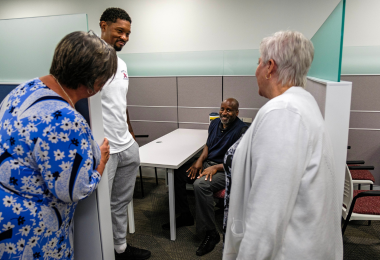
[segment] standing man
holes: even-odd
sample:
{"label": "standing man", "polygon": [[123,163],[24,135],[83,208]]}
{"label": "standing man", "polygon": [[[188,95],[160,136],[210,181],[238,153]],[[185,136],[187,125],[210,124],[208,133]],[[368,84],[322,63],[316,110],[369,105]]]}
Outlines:
{"label": "standing man", "polygon": [[[109,141],[110,147],[110,158],[106,166],[108,174],[112,220],[115,255],[116,260],[137,259],[147,259],[152,255],[150,251],[133,247],[126,243],[127,227],[127,206],[133,197],[135,182],[140,162],[139,155],[139,146],[135,141],[135,137],[130,122],[127,107],[127,96],[129,81],[126,63],[119,58],[117,72],[113,80],[107,83],[104,87],[102,93],[102,105],[104,125],[104,132]],[[131,19],[127,12],[119,8],[107,8],[100,17],[101,38],[110,45],[113,46],[116,51],[120,51],[128,41],[131,30]]]}

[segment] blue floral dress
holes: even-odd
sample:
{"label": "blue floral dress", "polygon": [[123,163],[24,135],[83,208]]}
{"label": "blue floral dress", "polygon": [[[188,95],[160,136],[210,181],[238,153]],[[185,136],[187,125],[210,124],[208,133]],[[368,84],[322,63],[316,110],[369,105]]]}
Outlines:
{"label": "blue floral dress", "polygon": [[27,82],[17,87],[3,100],[0,106],[0,259],[17,259],[21,260],[42,259],[73,259],[73,214],[78,201],[87,197],[95,190],[100,180],[100,175],[96,170],[101,157],[99,148],[94,140],[89,127],[84,118],[61,97],[45,85],[37,78]]}

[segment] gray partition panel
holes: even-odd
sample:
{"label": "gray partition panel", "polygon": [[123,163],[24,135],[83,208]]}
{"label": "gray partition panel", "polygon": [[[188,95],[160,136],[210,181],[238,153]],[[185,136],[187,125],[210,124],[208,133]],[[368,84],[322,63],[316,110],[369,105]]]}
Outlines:
{"label": "gray partition panel", "polygon": [[15,88],[19,85],[16,84],[0,84],[0,104],[4,98]]}
{"label": "gray partition panel", "polygon": [[200,124],[184,123],[179,123],[179,128],[190,129],[201,129],[208,130],[209,126],[209,124]]}
{"label": "gray partition panel", "polygon": [[148,78],[130,77],[129,88],[127,97],[128,101],[128,105],[135,105],[158,106],[177,106],[177,94],[176,77],[164,77]]}
{"label": "gray partition panel", "polygon": [[178,77],[178,106],[199,107],[219,107],[222,100],[222,77],[217,76],[215,77]]}
{"label": "gray partition panel", "polygon": [[170,121],[177,122],[177,108],[175,107],[132,107],[128,106],[128,110],[130,118],[130,120],[139,120],[158,121]]}
{"label": "gray partition panel", "polygon": [[325,117],[325,113],[326,95],[326,86],[324,83],[320,83],[309,79],[307,81],[307,85],[305,89],[311,93],[315,99],[321,111],[323,117]]}
{"label": "gray partition panel", "polygon": [[83,116],[88,124],[89,125],[91,125],[90,122],[89,106],[88,100],[89,99],[85,98],[80,100],[75,104],[75,109]]}
{"label": "gray partition panel", "polygon": [[375,167],[375,171],[371,171],[375,178],[376,184],[380,184],[380,159],[379,161],[380,155],[380,131],[373,131],[353,130],[349,130],[349,138],[348,143],[351,147],[348,152],[347,160],[364,160],[366,165],[371,165]]}
{"label": "gray partition panel", "polygon": [[350,128],[363,128],[380,129],[380,112],[378,113],[361,113],[351,112],[350,115]]}
{"label": "gray partition panel", "polygon": [[232,97],[238,100],[241,108],[260,108],[269,100],[261,96],[258,93],[258,86],[257,82],[256,77],[250,76],[223,76],[223,99],[226,99]]}
{"label": "gray partition panel", "polygon": [[352,81],[352,93],[351,110],[361,110],[380,111],[380,104],[379,100],[380,94],[380,75],[353,75],[351,76],[342,76],[340,80],[348,81]]}
{"label": "gray partition panel", "polygon": [[250,110],[240,109],[239,111],[239,115],[238,115],[239,117],[252,118],[252,122],[254,120],[258,112],[258,110]]}
{"label": "gray partition panel", "polygon": [[212,112],[217,112],[219,111],[219,107],[215,107],[217,108],[178,108],[178,115],[179,123],[187,122],[200,123],[208,123],[209,121],[209,114]]}
{"label": "gray partition panel", "polygon": [[[98,256],[98,259],[102,259],[102,247],[100,238],[101,236],[99,226],[100,226],[98,212],[97,194],[94,191],[89,197],[84,200],[79,201],[78,205],[75,211],[74,217],[74,230],[81,230],[87,232],[74,232],[74,242],[75,248],[74,253],[75,259],[85,260],[86,259],[94,259],[93,256]],[[76,227],[81,227],[76,229]]]}
{"label": "gray partition panel", "polygon": [[176,123],[170,123],[148,122],[143,122],[133,121],[131,122],[135,135],[149,135],[149,137],[147,138],[136,138],[139,145],[140,146],[141,146],[154,140],[168,133],[173,131],[178,128],[178,124]]}

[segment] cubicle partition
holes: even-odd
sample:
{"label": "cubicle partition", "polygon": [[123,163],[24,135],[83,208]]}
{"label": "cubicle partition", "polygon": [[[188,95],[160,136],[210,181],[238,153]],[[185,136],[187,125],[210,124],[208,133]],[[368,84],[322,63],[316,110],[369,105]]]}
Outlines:
{"label": "cubicle partition", "polygon": [[258,111],[268,100],[258,94],[258,86],[257,81],[255,76],[223,76],[223,99],[227,98],[232,97],[236,98],[239,102],[240,107],[239,116],[241,117],[250,118],[254,119]]}
{"label": "cubicle partition", "polygon": [[150,77],[138,78],[130,77],[129,88],[127,97],[128,99],[128,110],[132,126],[135,134],[139,136],[146,136],[144,137],[136,137],[140,146],[141,146],[157,138],[178,128],[177,87],[177,79],[174,77]]}
{"label": "cubicle partition", "polygon": [[221,102],[225,99],[232,97],[237,99],[240,104],[240,109],[239,116],[254,119],[258,111],[268,100],[258,95],[258,88],[256,77],[252,76],[182,76],[180,77],[130,77],[130,81],[128,97],[128,107],[131,123],[139,144],[141,146],[157,138],[178,128],[199,129],[208,129],[209,123],[208,115],[212,112],[219,112]]}
{"label": "cubicle partition", "polygon": [[316,80],[312,80],[309,78],[307,82],[306,90],[310,92],[316,100],[322,114],[323,118],[325,118],[325,112],[326,98],[327,88],[325,83],[320,82]]}
{"label": "cubicle partition", "polygon": [[207,77],[178,77],[178,117],[179,127],[182,128],[208,129],[209,121],[209,113],[219,111],[221,102],[223,98],[222,95],[222,76],[209,76]]}
{"label": "cubicle partition", "polygon": [[308,74],[311,77],[319,78],[321,79],[339,82],[340,80],[342,61],[342,54],[343,42],[344,28],[345,12],[346,0],[341,0],[330,15],[311,39],[314,46],[314,57],[313,62]]}
{"label": "cubicle partition", "polygon": [[372,165],[376,168],[373,172],[376,186],[380,184],[380,105],[379,101],[380,93],[380,75],[342,75],[342,79],[353,82],[352,97],[352,103],[350,117],[350,122],[348,144],[352,147],[347,152],[347,160],[364,160],[367,165]]}
{"label": "cubicle partition", "polygon": [[343,189],[347,147],[348,139],[348,132],[350,116],[351,97],[352,87],[352,82],[347,81],[335,82],[318,79],[309,77],[307,83],[306,88],[313,96],[315,98],[320,109],[325,122],[325,126],[331,142],[334,154],[336,174],[338,175],[339,183],[342,185],[338,186],[340,190],[338,194],[343,194]]}

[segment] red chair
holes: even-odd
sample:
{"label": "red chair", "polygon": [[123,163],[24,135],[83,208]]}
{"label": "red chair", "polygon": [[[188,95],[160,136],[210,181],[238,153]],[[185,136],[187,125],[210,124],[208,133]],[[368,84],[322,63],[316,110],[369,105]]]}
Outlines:
{"label": "red chair", "polygon": [[213,194],[214,197],[220,199],[224,199],[225,195],[225,189],[221,190]]}
{"label": "red chair", "polygon": [[344,233],[349,221],[354,220],[369,220],[367,221],[376,220],[380,220],[380,191],[376,191],[370,190],[371,191],[361,190],[353,190],[353,181],[348,166],[346,167],[345,180],[344,193],[342,211],[342,215],[343,219],[345,219],[342,230],[342,235]]}
{"label": "red chair", "polygon": [[368,170],[374,170],[374,166],[361,166],[354,164],[349,164],[348,167],[350,171],[352,178],[353,185],[354,184],[358,184],[358,190],[362,189],[361,188],[361,184],[369,184],[370,186],[370,190],[373,190],[373,184],[375,183],[375,179],[371,172]]}

